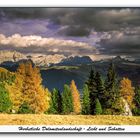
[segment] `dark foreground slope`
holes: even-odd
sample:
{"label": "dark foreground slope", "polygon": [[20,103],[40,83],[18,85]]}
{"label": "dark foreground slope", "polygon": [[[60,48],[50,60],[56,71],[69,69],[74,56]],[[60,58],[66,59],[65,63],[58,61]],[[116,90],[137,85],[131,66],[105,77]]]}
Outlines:
{"label": "dark foreground slope", "polygon": [[[80,91],[82,90],[83,85],[87,79],[90,71],[93,68],[98,71],[102,74],[103,79],[105,79],[106,74],[110,63],[108,62],[98,63],[100,62],[95,62],[94,64],[90,65],[82,65],[77,67],[79,68],[75,69],[58,69],[54,68],[47,70],[41,70],[41,74],[43,79],[43,84],[50,89],[51,89],[54,87],[55,87],[62,91],[64,83],[65,84],[70,84],[71,79],[72,80],[75,80],[77,86]],[[137,85],[140,84],[140,65],[138,64],[127,62],[128,63],[124,62],[126,63],[115,63],[116,72],[118,76],[119,80],[120,79],[123,77],[127,77],[132,81],[133,85]]]}

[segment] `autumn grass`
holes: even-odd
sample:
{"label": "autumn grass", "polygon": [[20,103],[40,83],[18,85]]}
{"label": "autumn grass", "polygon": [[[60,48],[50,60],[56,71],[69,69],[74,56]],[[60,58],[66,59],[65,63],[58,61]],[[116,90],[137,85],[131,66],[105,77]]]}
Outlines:
{"label": "autumn grass", "polygon": [[97,116],[87,115],[50,115],[40,114],[42,115],[36,114],[23,114],[25,115],[19,114],[0,114],[0,125],[140,125],[140,117],[128,116],[120,116],[102,115]]}

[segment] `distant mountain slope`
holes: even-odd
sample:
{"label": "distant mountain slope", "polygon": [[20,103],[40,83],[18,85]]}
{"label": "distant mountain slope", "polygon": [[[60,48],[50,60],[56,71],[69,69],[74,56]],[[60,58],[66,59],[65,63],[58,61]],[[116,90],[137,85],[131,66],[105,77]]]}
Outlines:
{"label": "distant mountain slope", "polygon": [[16,51],[4,50],[2,51],[0,51],[0,63],[7,61],[11,61],[14,62],[18,61],[22,59],[25,59],[27,57],[21,53]]}
{"label": "distant mountain slope", "polygon": [[88,56],[80,56],[82,57],[78,56],[73,56],[75,57],[72,56],[70,57],[69,57],[65,59],[64,59],[59,63],[56,65],[78,65],[85,64],[89,64],[93,63],[92,59]]}
{"label": "distant mountain slope", "polygon": [[53,64],[58,63],[59,63],[62,59],[67,58],[63,55],[56,54],[52,55],[36,54],[23,54],[19,52],[15,51],[7,50],[2,50],[4,51],[0,51],[0,64],[6,62],[17,62],[23,60],[28,60],[28,59],[32,60],[35,65],[40,66],[46,67],[53,63]]}
{"label": "distant mountain slope", "polygon": [[46,67],[47,67],[51,64],[53,64],[61,62],[62,59],[67,58],[63,55],[57,54],[52,55],[48,55],[36,54],[32,54],[29,56],[28,54],[27,58],[31,59],[37,66]]}

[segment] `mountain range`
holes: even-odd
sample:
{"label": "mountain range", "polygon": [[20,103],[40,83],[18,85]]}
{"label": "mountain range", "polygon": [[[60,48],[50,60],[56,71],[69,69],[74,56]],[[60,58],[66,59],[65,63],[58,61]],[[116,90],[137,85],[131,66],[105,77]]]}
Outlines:
{"label": "mountain range", "polygon": [[6,65],[5,61],[6,63],[7,61],[9,66],[9,62],[15,62],[15,63],[19,61],[26,60],[31,60],[36,66],[43,67],[47,67],[51,65],[76,65],[85,64],[89,64],[93,62],[91,58],[88,56],[74,56],[66,57],[63,55],[57,54],[51,55],[35,54],[23,54],[19,52],[15,51],[0,51],[0,63],[3,63],[3,61]]}

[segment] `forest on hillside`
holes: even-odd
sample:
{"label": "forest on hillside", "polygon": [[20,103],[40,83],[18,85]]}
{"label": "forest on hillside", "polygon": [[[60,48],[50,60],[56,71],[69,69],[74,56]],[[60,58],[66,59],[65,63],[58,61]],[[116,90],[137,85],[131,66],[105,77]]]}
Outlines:
{"label": "forest on hillside", "polygon": [[79,92],[74,80],[71,81],[70,85],[65,84],[62,93],[54,87],[52,91],[42,85],[42,80],[39,68],[33,65],[29,62],[24,63],[20,63],[18,68],[16,72],[11,72],[3,68],[0,68],[0,113],[17,114],[43,114],[41,113],[48,114],[67,114],[80,115],[78,114],[88,115],[140,115],[140,86],[138,85],[134,87],[131,81],[128,77],[124,77],[118,78],[115,69],[115,64],[111,63],[106,74],[105,80],[99,72],[92,68],[87,79],[88,79],[83,86],[82,92]]}

